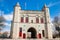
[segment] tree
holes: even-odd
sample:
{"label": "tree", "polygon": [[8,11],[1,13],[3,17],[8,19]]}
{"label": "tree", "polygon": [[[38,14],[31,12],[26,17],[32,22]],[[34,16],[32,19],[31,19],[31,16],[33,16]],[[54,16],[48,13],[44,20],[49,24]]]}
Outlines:
{"label": "tree", "polygon": [[4,24],[5,20],[3,16],[0,16],[0,33],[1,31],[5,26]]}
{"label": "tree", "polygon": [[4,32],[1,36],[3,38],[7,38],[8,36],[8,32]]}
{"label": "tree", "polygon": [[56,34],[59,38],[60,36],[60,17],[59,16],[55,16],[57,17],[54,17],[53,23],[55,27],[56,31],[58,31],[58,34]]}

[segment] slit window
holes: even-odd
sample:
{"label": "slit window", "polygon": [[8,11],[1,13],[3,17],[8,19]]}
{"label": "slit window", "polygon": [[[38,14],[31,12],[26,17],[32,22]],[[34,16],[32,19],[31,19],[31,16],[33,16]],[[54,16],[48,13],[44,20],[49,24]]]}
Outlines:
{"label": "slit window", "polygon": [[19,35],[20,38],[22,35],[22,28],[20,28]]}
{"label": "slit window", "polygon": [[45,37],[44,30],[42,30],[43,37]]}

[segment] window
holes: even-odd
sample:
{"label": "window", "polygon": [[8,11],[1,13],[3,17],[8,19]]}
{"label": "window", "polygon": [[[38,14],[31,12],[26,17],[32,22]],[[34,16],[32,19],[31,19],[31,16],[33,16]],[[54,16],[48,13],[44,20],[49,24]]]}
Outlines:
{"label": "window", "polygon": [[31,23],[33,23],[33,20],[31,20]]}
{"label": "window", "polygon": [[23,37],[25,40],[26,36],[26,35],[27,34],[23,33]]}
{"label": "window", "polygon": [[44,22],[42,17],[41,19],[41,23],[43,23]]}
{"label": "window", "polygon": [[22,16],[21,18],[21,22],[24,22],[24,18]]}
{"label": "window", "polygon": [[45,30],[42,30],[43,38],[45,36],[44,31]]}
{"label": "window", "polygon": [[27,24],[28,22],[28,18],[27,16],[25,21],[26,21]]}
{"label": "window", "polygon": [[19,35],[20,38],[22,35],[22,28],[20,28]]}
{"label": "window", "polygon": [[41,34],[39,32],[38,37],[41,38]]}
{"label": "window", "polygon": [[22,32],[22,28],[20,28],[20,32]]}
{"label": "window", "polygon": [[39,23],[39,18],[36,18],[36,23]]}

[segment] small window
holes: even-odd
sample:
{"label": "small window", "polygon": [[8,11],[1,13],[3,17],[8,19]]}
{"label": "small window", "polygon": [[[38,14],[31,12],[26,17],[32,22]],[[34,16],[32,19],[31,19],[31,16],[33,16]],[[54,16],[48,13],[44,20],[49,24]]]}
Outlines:
{"label": "small window", "polygon": [[31,20],[31,23],[33,23],[33,20]]}
{"label": "small window", "polygon": [[22,32],[22,28],[20,28],[20,32]]}

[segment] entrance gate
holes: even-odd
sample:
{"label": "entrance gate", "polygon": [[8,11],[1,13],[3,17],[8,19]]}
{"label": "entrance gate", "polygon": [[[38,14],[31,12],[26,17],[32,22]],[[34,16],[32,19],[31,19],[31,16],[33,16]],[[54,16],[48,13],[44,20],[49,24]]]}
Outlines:
{"label": "entrance gate", "polygon": [[28,29],[28,31],[30,38],[37,38],[36,35],[37,33],[35,29],[31,27],[31,28]]}

